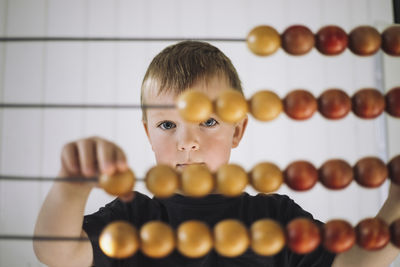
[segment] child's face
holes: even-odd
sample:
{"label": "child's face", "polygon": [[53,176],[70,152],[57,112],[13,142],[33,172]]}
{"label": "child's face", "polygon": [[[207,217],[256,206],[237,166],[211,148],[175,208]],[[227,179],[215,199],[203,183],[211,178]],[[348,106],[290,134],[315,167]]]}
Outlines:
{"label": "child's face", "polygon": [[[242,137],[247,124],[247,117],[240,122],[235,124],[226,123],[213,113],[207,121],[197,124],[193,123],[189,123],[183,120],[176,109],[147,109],[147,123],[143,124],[155,155],[157,163],[170,165],[180,171],[188,164],[204,164],[212,171],[216,171],[220,165],[228,163],[230,156],[231,149],[238,145]],[[204,82],[199,82],[194,84],[191,88],[197,90],[203,91],[214,101],[220,92],[230,88],[225,79],[216,77]],[[157,96],[153,93],[149,93],[145,98],[147,103],[152,104],[174,104],[177,97],[174,93],[164,93]]]}

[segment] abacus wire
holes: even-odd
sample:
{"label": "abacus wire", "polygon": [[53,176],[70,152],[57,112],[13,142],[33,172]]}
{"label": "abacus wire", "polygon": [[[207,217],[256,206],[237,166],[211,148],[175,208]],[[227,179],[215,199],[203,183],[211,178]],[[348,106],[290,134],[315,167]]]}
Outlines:
{"label": "abacus wire", "polygon": [[146,109],[171,109],[175,108],[175,105],[151,105],[147,104],[143,105],[133,104],[81,104],[51,103],[47,104],[35,103],[0,103],[0,109],[16,109],[20,108],[21,109],[25,108],[32,109],[63,109],[137,109],[141,108]]}
{"label": "abacus wire", "polygon": [[247,40],[243,38],[213,38],[207,37],[203,38],[195,37],[191,38],[185,37],[164,37],[166,38],[160,37],[63,37],[59,36],[47,37],[30,37],[26,36],[12,37],[4,37],[0,37],[0,42],[142,42],[156,42],[173,41],[173,42],[189,40],[201,41],[216,42],[244,42]]}
{"label": "abacus wire", "polygon": [[[34,182],[32,181],[47,182],[98,182],[98,177],[51,177],[31,176],[24,176],[4,175],[0,175],[0,181],[29,181]],[[146,179],[142,178],[135,178],[136,181],[143,181]]]}
{"label": "abacus wire", "polygon": [[0,240],[9,240],[28,241],[67,241],[82,242],[86,242],[91,240],[90,238],[82,237],[72,237],[52,236],[40,236],[20,235],[0,235]]}

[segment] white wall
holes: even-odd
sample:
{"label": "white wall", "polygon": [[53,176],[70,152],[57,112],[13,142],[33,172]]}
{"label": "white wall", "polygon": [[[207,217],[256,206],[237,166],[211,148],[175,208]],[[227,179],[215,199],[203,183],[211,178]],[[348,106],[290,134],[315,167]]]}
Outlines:
{"label": "white wall", "polygon": [[[304,24],[315,32],[321,27],[330,24],[340,25],[348,32],[356,26],[365,24],[377,27],[380,31],[393,21],[391,0],[302,0],[202,0],[138,0],[134,1],[78,0],[0,0],[0,36],[101,36],[120,37],[245,38],[250,29],[261,24],[271,25],[281,32],[292,24]],[[139,88],[147,66],[154,55],[173,42],[63,42],[5,43],[0,44],[0,102],[56,103],[97,103],[126,104],[139,103]],[[140,178],[155,162],[141,125],[139,110],[64,110],[0,109],[0,174],[55,176],[60,166],[59,155],[63,144],[81,137],[96,135],[111,139],[123,147],[128,156],[130,165]],[[353,164],[360,158],[370,155],[381,157],[385,161],[400,153],[399,121],[384,115],[374,120],[361,120],[351,114],[341,121],[327,121],[317,114],[305,122],[292,121],[283,114],[272,123],[261,123],[251,119],[241,146],[233,151],[232,160],[248,169],[260,161],[272,161],[283,168],[296,159],[310,160],[318,167],[326,160],[339,157]],[[400,83],[400,60],[388,57],[379,52],[376,56],[363,58],[354,55],[348,50],[336,57],[324,57],[315,50],[304,56],[293,57],[280,50],[270,57],[262,58],[253,55],[242,42],[213,42],[231,58],[243,82],[246,98],[261,89],[271,89],[283,98],[291,90],[303,88],[318,96],[326,89],[334,87],[343,89],[350,95],[362,87],[375,87],[385,91]],[[284,187],[278,192],[288,194],[323,222],[333,218],[343,218],[355,224],[363,218],[375,215],[386,195],[387,183],[379,189],[366,190],[354,183],[346,189],[338,192],[328,191],[319,185],[304,193],[296,193]],[[12,182],[0,181],[0,234],[32,234],[35,220],[42,202],[51,184],[34,182]],[[0,241],[0,266],[42,266],[34,257],[31,242],[19,241]],[[86,213],[93,212],[113,198],[96,189],[89,198]],[[139,184],[137,190],[146,192],[143,184]]]}

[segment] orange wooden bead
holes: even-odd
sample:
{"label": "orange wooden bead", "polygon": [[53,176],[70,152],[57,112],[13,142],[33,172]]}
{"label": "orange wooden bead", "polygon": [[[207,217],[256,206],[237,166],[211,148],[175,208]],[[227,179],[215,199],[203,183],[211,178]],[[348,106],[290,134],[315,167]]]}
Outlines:
{"label": "orange wooden bead", "polygon": [[205,255],[210,251],[213,246],[213,239],[210,228],[204,223],[199,221],[191,220],[180,224],[177,230],[177,248],[179,252],[188,257],[192,258],[196,258],[201,257]]}
{"label": "orange wooden bead", "polygon": [[305,218],[296,218],[288,223],[286,227],[287,243],[288,247],[294,252],[298,254],[306,254],[311,252],[315,250],[319,245],[321,241],[321,236],[319,227],[315,223],[309,219]]}
{"label": "orange wooden bead", "polygon": [[240,221],[233,219],[227,219],[221,221],[214,226],[214,234],[215,250],[221,255],[225,257],[235,257],[239,256],[245,252],[249,246],[250,240],[248,231],[244,225]]}
{"label": "orange wooden bead", "polygon": [[112,258],[122,259],[130,257],[136,252],[139,247],[139,237],[136,229],[132,225],[127,222],[123,221],[114,221],[106,226],[102,231],[99,237],[99,245],[104,254]]}
{"label": "orange wooden bead", "polygon": [[157,165],[149,170],[146,175],[145,181],[147,189],[153,194],[157,197],[163,198],[171,196],[178,189],[179,185],[179,180],[178,173],[174,169],[169,166],[165,165]]}
{"label": "orange wooden bead", "polygon": [[349,47],[352,52],[357,55],[363,56],[367,56],[375,54],[379,50],[381,46],[381,36],[379,32],[374,28],[370,26],[359,26],[352,30],[349,35]]}
{"label": "orange wooden bead", "polygon": [[105,190],[108,193],[115,196],[118,196],[126,194],[132,191],[133,188],[135,183],[135,176],[132,170],[127,170],[126,172],[122,172],[116,173],[112,175],[108,175],[104,174],[100,175],[99,180],[99,186]]}
{"label": "orange wooden bead", "polygon": [[358,245],[366,250],[378,250],[383,248],[389,243],[390,239],[390,231],[388,226],[382,219],[376,218],[367,218],[358,223],[355,230],[356,231],[357,243]]}
{"label": "orange wooden bead", "polygon": [[393,88],[386,94],[385,98],[386,106],[386,110],[390,115],[395,117],[400,118],[400,87],[395,87],[397,88]]}
{"label": "orange wooden bead", "polygon": [[389,174],[389,178],[390,178],[392,182],[397,183],[395,184],[400,185],[400,155],[397,156],[391,159],[387,166],[388,168]]}
{"label": "orange wooden bead", "polygon": [[355,231],[351,224],[343,220],[331,220],[324,225],[322,231],[323,246],[329,251],[333,253],[341,253],[346,251],[350,249],[354,245],[356,240],[356,236]]}
{"label": "orange wooden bead", "polygon": [[176,104],[178,110],[181,116],[187,121],[195,123],[199,123],[204,121],[208,119],[213,111],[212,102],[206,94],[200,91],[196,90],[185,90],[178,98]]}
{"label": "orange wooden bead", "polygon": [[360,90],[353,95],[352,100],[352,108],[354,113],[359,117],[366,119],[372,119],[377,117],[384,111],[385,107],[385,100],[382,94],[377,90],[368,88]]}
{"label": "orange wooden bead", "polygon": [[326,162],[319,168],[319,179],[322,184],[326,187],[330,189],[336,189],[334,190],[342,189],[348,186],[352,181],[354,177],[353,174],[353,170],[351,166],[346,162],[342,160],[337,159],[333,159]]}
{"label": "orange wooden bead", "polygon": [[253,251],[260,255],[265,256],[272,256],[280,252],[285,245],[286,240],[284,231],[280,225],[273,220],[269,219],[261,219],[254,222],[251,226],[250,230],[251,242],[251,247]]}
{"label": "orange wooden bead", "polygon": [[322,28],[317,32],[316,37],[316,47],[318,51],[325,55],[336,55],[340,54],[347,48],[348,42],[348,37],[345,31],[341,28],[337,26],[332,25],[326,26]]}
{"label": "orange wooden bead", "polygon": [[382,34],[382,49],[388,54],[392,56],[400,56],[400,27],[399,25],[396,25],[386,28]]}
{"label": "orange wooden bead", "polygon": [[346,116],[350,112],[351,108],[351,100],[349,96],[343,91],[339,89],[330,89],[321,94],[321,95],[318,99],[318,109],[321,114],[326,118],[331,119],[340,119]]}
{"label": "orange wooden bead", "polygon": [[397,219],[390,224],[390,229],[389,227],[390,233],[390,239],[392,244],[397,247],[400,248],[400,218],[398,219]]}
{"label": "orange wooden bead", "polygon": [[220,166],[216,174],[216,187],[219,193],[231,197],[239,195],[243,192],[246,187],[248,183],[248,177],[246,172],[241,166],[234,164],[225,164]]}
{"label": "orange wooden bead", "polygon": [[354,176],[357,183],[364,187],[373,188],[378,187],[383,184],[388,176],[388,171],[386,166],[384,162],[378,158],[374,157],[366,157],[359,160],[354,167]]}
{"label": "orange wooden bead", "polygon": [[269,26],[262,25],[254,28],[250,31],[248,35],[246,40],[248,48],[255,54],[261,56],[267,56],[272,54],[276,52],[279,48],[281,44],[280,34],[273,28]]}
{"label": "orange wooden bead", "polygon": [[317,102],[312,94],[304,90],[294,90],[287,95],[284,99],[283,104],[284,102],[284,109],[286,114],[291,118],[297,120],[305,120],[311,117],[317,109]]}
{"label": "orange wooden bead", "polygon": [[174,233],[170,226],[162,222],[158,221],[150,221],[143,225],[140,230],[140,247],[142,252],[146,255],[153,258],[160,258],[165,257],[171,253],[174,250],[176,242]]}
{"label": "orange wooden bead", "polygon": [[204,196],[210,193],[214,188],[214,179],[212,174],[206,166],[195,164],[197,165],[190,165],[184,168],[181,177],[181,182],[182,190],[186,195],[194,197],[199,197]]}
{"label": "orange wooden bead", "polygon": [[250,173],[250,180],[252,185],[254,189],[260,192],[267,193],[277,191],[283,182],[283,175],[281,170],[275,164],[266,162],[262,162],[253,167]]}
{"label": "orange wooden bead", "polygon": [[303,191],[311,189],[315,185],[318,180],[318,172],[316,168],[310,163],[306,161],[295,161],[286,168],[284,172],[284,180],[287,185],[292,189],[298,191]]}
{"label": "orange wooden bead", "polygon": [[303,55],[309,52],[313,48],[315,44],[315,40],[314,35],[309,28],[301,25],[293,25],[285,30],[281,37],[282,41],[282,48],[288,53],[292,55]]}
{"label": "orange wooden bead", "polygon": [[216,113],[223,121],[233,123],[238,122],[243,119],[246,115],[248,111],[248,107],[247,102],[243,95],[239,91],[235,90],[225,90],[221,92],[215,102],[215,107]]}
{"label": "orange wooden bead", "polygon": [[259,91],[253,95],[249,101],[249,105],[251,114],[258,120],[263,121],[269,121],[274,119],[278,117],[281,112],[282,112],[283,106],[282,102],[278,95],[271,91],[263,90],[264,91]]}

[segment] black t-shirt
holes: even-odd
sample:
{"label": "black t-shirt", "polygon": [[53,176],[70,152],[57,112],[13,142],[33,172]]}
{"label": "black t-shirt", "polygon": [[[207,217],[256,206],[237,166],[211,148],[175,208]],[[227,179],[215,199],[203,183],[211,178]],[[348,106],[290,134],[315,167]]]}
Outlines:
{"label": "black t-shirt", "polygon": [[293,253],[286,247],[279,253],[272,257],[266,257],[256,254],[249,248],[243,255],[233,258],[227,258],[220,256],[213,249],[204,257],[197,259],[190,259],[183,256],[176,250],[166,257],[161,259],[154,259],[147,257],[139,251],[130,258],[122,260],[111,259],[102,253],[97,240],[102,229],[111,222],[117,220],[125,220],[130,222],[139,229],[142,225],[151,220],[160,220],[169,224],[175,229],[183,222],[191,219],[200,220],[212,227],[221,220],[231,218],[240,220],[249,228],[254,221],[264,218],[270,218],[280,222],[283,226],[296,217],[303,217],[312,218],[312,215],[305,211],[287,196],[276,194],[260,194],[253,196],[243,192],[239,197],[229,198],[219,195],[211,195],[201,198],[193,198],[177,195],[164,199],[152,198],[135,191],[135,198],[130,203],[124,203],[117,199],[111,202],[94,214],[85,216],[83,226],[92,243],[95,267],[117,266],[121,267],[146,266],[187,266],[194,267],[217,266],[225,266],[234,267],[238,266],[291,267],[324,267],[331,266],[335,255],[328,252],[321,246],[310,254],[300,255]]}

